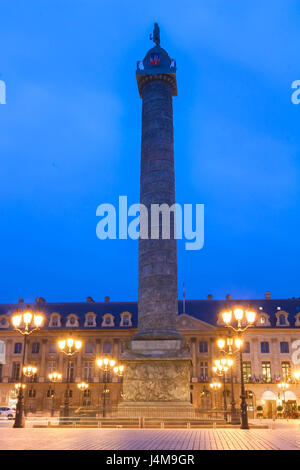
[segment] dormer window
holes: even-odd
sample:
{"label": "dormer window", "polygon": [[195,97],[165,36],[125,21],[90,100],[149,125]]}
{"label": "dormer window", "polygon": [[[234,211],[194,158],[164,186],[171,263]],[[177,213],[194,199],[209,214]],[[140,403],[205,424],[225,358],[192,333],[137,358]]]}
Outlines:
{"label": "dormer window", "polygon": [[264,313],[260,313],[258,319],[257,326],[265,327],[267,326],[271,326],[270,323],[268,315]]}
{"label": "dormer window", "polygon": [[51,314],[50,319],[49,326],[52,327],[61,327],[61,318],[59,314]]}
{"label": "dormer window", "polygon": [[87,327],[95,327],[96,325],[96,315],[93,313],[89,313],[85,315],[85,321],[84,326]]}
{"label": "dormer window", "polygon": [[123,327],[128,327],[132,326],[131,315],[132,314],[128,312],[125,312],[121,313],[121,319],[120,326]]}
{"label": "dormer window", "polygon": [[114,318],[112,314],[107,313],[107,314],[104,315],[103,318],[101,326],[104,327],[110,327],[114,326]]}
{"label": "dormer window", "polygon": [[67,319],[66,326],[69,327],[77,327],[79,326],[79,322],[78,317],[74,314],[72,314],[67,317]]}
{"label": "dormer window", "polygon": [[0,328],[7,328],[9,326],[8,319],[6,316],[1,316],[0,319]]}
{"label": "dormer window", "polygon": [[283,326],[281,327],[287,326],[289,325],[288,314],[288,313],[283,310],[276,312],[277,324],[277,326]]}
{"label": "dormer window", "polygon": [[286,319],[285,315],[280,315],[279,318],[279,324],[282,325],[286,325]]}

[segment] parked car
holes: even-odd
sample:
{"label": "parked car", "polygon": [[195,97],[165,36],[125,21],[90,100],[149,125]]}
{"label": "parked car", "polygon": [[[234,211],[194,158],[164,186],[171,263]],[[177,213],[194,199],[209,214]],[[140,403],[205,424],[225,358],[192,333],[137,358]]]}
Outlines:
{"label": "parked car", "polygon": [[1,407],[0,408],[0,419],[5,418],[9,419],[13,419],[15,418],[16,410],[13,408],[3,406]]}

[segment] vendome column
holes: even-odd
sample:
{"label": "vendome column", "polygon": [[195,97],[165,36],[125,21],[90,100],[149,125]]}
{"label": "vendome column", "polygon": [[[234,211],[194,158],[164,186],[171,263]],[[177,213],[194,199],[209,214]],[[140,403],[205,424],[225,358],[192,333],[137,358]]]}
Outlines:
{"label": "vendome column", "polygon": [[[136,75],[139,92],[142,102],[142,127],[140,189],[140,203],[148,208],[148,230],[141,226],[147,235],[139,239],[139,269],[138,330],[122,357],[125,367],[123,387],[124,406],[137,406],[142,410],[141,414],[149,415],[159,413],[159,408],[163,407],[164,413],[175,414],[190,408],[190,393],[189,389],[191,361],[189,351],[176,327],[178,311],[177,272],[177,248],[174,233],[174,217],[172,213],[170,219],[170,238],[163,238],[162,226],[163,220],[162,216],[151,223],[151,209],[155,204],[172,206],[175,202],[174,150],[172,96],[177,96],[176,63],[160,45],[159,26],[155,24],[152,38],[155,43],[154,47],[148,51],[143,61],[138,63]],[[159,237],[154,239],[150,237],[155,231],[154,223],[159,230]]]}

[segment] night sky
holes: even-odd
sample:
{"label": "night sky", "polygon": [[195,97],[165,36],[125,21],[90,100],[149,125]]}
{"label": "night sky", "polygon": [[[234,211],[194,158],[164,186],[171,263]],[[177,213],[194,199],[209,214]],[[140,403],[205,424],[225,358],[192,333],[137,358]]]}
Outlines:
{"label": "night sky", "polygon": [[1,267],[0,302],[15,302],[22,296],[28,302],[41,295],[48,301],[84,301],[88,295],[101,302],[106,294],[115,300],[137,300],[138,272],[137,242],[131,240],[101,241],[96,238],[96,207],[102,203],[117,203],[119,195],[127,195],[129,204],[139,202],[139,180],[141,108],[135,77],[136,64],[154,44],[148,39],[156,20],[161,29],[161,44],[177,62],[178,97],[174,100],[176,190],[178,203],[201,203],[205,205],[205,245],[201,251],[185,251],[183,242],[178,243],[178,281],[180,298],[184,277],[187,299],[200,299],[212,294],[216,299],[232,293],[233,298],[262,298],[266,289],[276,298],[300,296],[299,272],[300,186],[299,178],[300,106],[291,103],[291,83],[300,78],[300,9],[298,1],[250,0],[212,0],[144,2],[139,0],[0,0],[0,79],[5,81],[7,89],[7,105],[0,105],[0,158]]}

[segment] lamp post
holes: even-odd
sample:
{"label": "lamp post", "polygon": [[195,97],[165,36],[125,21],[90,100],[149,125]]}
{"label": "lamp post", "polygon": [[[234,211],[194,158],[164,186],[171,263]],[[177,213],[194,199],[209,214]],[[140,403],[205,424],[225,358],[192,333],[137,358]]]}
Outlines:
{"label": "lamp post", "polygon": [[226,422],[227,420],[227,399],[226,392],[227,394],[226,387],[226,374],[233,364],[233,362],[231,358],[226,358],[224,357],[219,360],[215,360],[214,362],[215,366],[212,368],[214,373],[218,375],[223,377],[223,383],[224,387],[223,389],[224,409],[224,418]]}
{"label": "lamp post", "polygon": [[[242,340],[238,337],[234,338],[230,336],[225,339],[220,339],[217,341],[217,345],[221,352],[229,356],[233,357],[234,353],[240,350],[242,344]],[[234,385],[233,376],[233,367],[231,367],[230,382],[231,380],[231,424],[240,424],[240,420],[235,406]]]}
{"label": "lamp post", "polygon": [[77,388],[78,386],[78,388],[82,393],[82,406],[84,406],[84,392],[88,389],[89,385],[89,384],[83,381],[84,382],[78,383]]}
{"label": "lamp post", "polygon": [[284,410],[285,412],[286,406],[285,393],[288,388],[289,388],[289,384],[286,382],[283,381],[279,383],[278,386],[283,393],[283,398]]}
{"label": "lamp post", "polygon": [[213,380],[210,384],[210,388],[213,390],[214,394],[214,408],[216,411],[217,407],[217,393],[220,389],[222,385],[221,383],[215,380]]}
{"label": "lamp post", "polygon": [[73,338],[67,338],[69,339],[59,341],[58,346],[61,352],[67,356],[67,386],[64,405],[64,417],[69,417],[70,391],[70,359],[78,353],[82,346],[82,341],[78,340],[74,340]]}
{"label": "lamp post", "polygon": [[53,417],[55,412],[55,401],[54,403],[55,397],[55,383],[59,382],[62,378],[62,374],[55,371],[55,372],[50,373],[49,372],[48,377],[51,383],[53,383],[53,389],[51,395],[52,404],[51,409],[51,417]]}
{"label": "lamp post", "polygon": [[233,311],[229,310],[224,311],[221,315],[226,327],[230,328],[237,336],[236,340],[240,340],[240,345],[239,349],[240,361],[241,383],[241,429],[249,429],[246,396],[244,380],[243,369],[242,344],[242,336],[245,331],[250,327],[254,325],[256,318],[256,312],[250,309],[246,310],[240,307],[236,307]]}
{"label": "lamp post", "polygon": [[123,376],[124,366],[120,365],[121,366],[116,366],[116,361],[112,359],[105,358],[101,358],[96,361],[98,367],[103,371],[104,375],[104,382],[103,397],[103,401],[102,416],[105,417],[106,415],[106,394],[110,391],[105,387],[107,387],[108,379],[108,374],[112,371],[119,376]]}
{"label": "lamp post", "polygon": [[[25,312],[19,313],[14,314],[11,319],[14,329],[24,337],[23,352],[21,367],[21,375],[20,382],[23,386],[24,376],[24,365],[26,354],[27,339],[29,335],[36,331],[42,326],[44,319],[43,315],[39,313],[33,314],[30,310],[26,310]],[[22,428],[25,426],[24,411],[24,389],[21,385],[18,391],[18,399],[16,409],[16,414],[13,428]]]}

